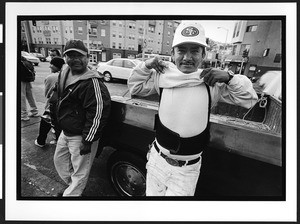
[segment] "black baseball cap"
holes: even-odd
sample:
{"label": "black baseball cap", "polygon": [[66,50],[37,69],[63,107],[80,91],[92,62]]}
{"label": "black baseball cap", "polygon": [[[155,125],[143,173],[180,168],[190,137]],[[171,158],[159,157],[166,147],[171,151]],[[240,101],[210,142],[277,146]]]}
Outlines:
{"label": "black baseball cap", "polygon": [[64,49],[63,55],[65,55],[67,52],[74,51],[81,53],[82,55],[86,55],[88,54],[88,50],[84,44],[81,40],[69,40],[66,44],[65,48]]}

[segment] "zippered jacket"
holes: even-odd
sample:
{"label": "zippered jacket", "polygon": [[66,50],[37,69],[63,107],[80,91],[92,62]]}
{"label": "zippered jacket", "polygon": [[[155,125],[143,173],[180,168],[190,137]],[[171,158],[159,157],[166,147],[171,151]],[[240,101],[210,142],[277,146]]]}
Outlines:
{"label": "zippered jacket", "polygon": [[111,101],[110,95],[108,90],[104,83],[100,79],[99,74],[95,71],[89,70],[82,75],[67,86],[65,85],[68,75],[70,75],[70,68],[66,67],[60,74],[58,80],[58,97],[57,114],[58,124],[65,134],[70,135],[82,135],[84,143],[91,143],[97,140],[101,137],[102,131],[107,122],[110,113]]}

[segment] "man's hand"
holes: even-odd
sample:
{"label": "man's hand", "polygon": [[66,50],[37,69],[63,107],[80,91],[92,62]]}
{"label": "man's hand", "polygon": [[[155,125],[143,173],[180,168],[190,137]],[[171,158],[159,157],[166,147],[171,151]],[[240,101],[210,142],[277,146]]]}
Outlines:
{"label": "man's hand", "polygon": [[206,68],[208,69],[204,69],[200,75],[200,78],[203,78],[204,82],[208,84],[210,86],[214,86],[216,82],[222,83],[222,82],[226,83],[229,81],[230,77],[227,71],[222,70],[214,68]]}
{"label": "man's hand", "polygon": [[162,60],[161,60],[159,56],[156,56],[156,57],[149,59],[145,61],[145,65],[148,69],[152,69],[152,68],[156,70],[157,73],[164,73],[164,69],[168,67],[166,63]]}
{"label": "man's hand", "polygon": [[85,143],[83,142],[80,147],[80,155],[85,155],[91,152],[91,143]]}

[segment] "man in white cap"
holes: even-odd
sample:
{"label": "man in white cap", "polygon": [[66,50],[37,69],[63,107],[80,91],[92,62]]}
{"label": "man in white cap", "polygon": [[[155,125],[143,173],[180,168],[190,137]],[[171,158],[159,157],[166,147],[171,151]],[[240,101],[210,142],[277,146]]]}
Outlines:
{"label": "man in white cap", "polygon": [[54,157],[54,164],[59,175],[68,186],[59,196],[82,196],[82,193],[86,186],[91,167],[97,151],[99,139],[101,138],[102,132],[109,116],[111,100],[108,90],[102,82],[98,73],[87,68],[89,58],[88,51],[84,44],[81,40],[71,40],[66,43],[63,55],[64,55],[68,66],[59,74],[57,88],[58,101],[57,108],[57,123],[62,131],[59,137]]}
{"label": "man in white cap", "polygon": [[257,95],[253,88],[251,81],[246,76],[240,75],[234,75],[230,72],[211,68],[204,70],[198,69],[205,55],[206,39],[204,30],[199,21],[183,21],[176,29],[172,46],[172,58],[175,63],[165,62],[156,57],[140,63],[133,71],[128,81],[129,90],[132,95],[147,96],[156,93],[160,93],[160,103],[158,112],[155,122],[156,137],[147,155],[146,196],[192,196],[194,195],[201,167],[201,155],[209,141],[209,126],[210,108],[215,105],[218,101],[221,101],[249,108],[255,104],[257,100]]}

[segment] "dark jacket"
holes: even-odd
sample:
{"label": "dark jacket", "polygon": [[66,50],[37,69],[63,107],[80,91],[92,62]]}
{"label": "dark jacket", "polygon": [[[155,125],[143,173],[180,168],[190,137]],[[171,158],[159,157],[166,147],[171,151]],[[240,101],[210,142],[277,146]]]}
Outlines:
{"label": "dark jacket", "polygon": [[27,61],[24,57],[21,57],[21,61],[19,61],[18,72],[20,79],[23,82],[33,82],[35,79],[35,73],[34,68],[31,62]]}
{"label": "dark jacket", "polygon": [[102,82],[97,72],[89,70],[69,85],[65,87],[65,83],[68,75],[70,75],[70,68],[68,67],[59,74],[57,87],[58,95],[57,114],[58,124],[66,135],[82,135],[85,142],[90,143],[97,140],[101,137],[103,128],[107,122],[110,113],[111,101],[110,95],[106,86]]}

